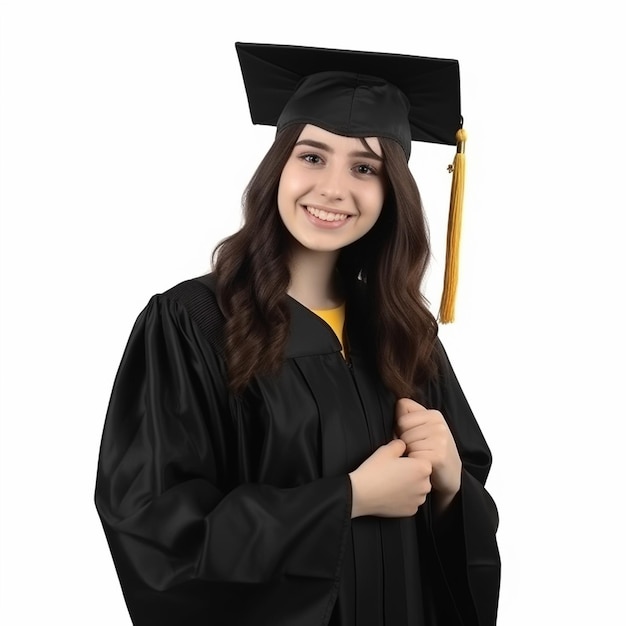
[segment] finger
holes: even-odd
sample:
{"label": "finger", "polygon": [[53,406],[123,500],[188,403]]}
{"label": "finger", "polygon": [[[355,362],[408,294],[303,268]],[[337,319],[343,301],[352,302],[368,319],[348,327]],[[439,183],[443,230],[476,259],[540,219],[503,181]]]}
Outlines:
{"label": "finger", "polygon": [[438,424],[426,423],[422,423],[408,427],[399,424],[397,428],[401,438],[408,444],[415,441],[433,438],[439,438],[446,435],[444,431],[443,433]]}
{"label": "finger", "polygon": [[426,410],[422,405],[413,400],[409,398],[400,398],[396,403],[396,415]]}
{"label": "finger", "polygon": [[418,454],[413,454],[408,457],[411,461],[419,461],[419,466],[423,471],[429,475],[431,475],[434,470],[432,462],[429,453],[422,453]]}
{"label": "finger", "polygon": [[421,427],[426,428],[435,421],[431,416],[429,416],[427,411],[418,411],[420,412],[407,413],[397,416],[395,424],[397,429],[398,430],[403,433],[414,428]]}
{"label": "finger", "polygon": [[428,441],[432,438],[426,434],[422,434],[421,429],[412,429],[409,431],[403,432],[400,437],[403,440],[407,447],[412,446],[420,442]]}
{"label": "finger", "polygon": [[440,432],[445,433],[449,432],[449,427],[442,414],[436,410],[426,410],[398,416],[396,419],[396,429],[403,433],[414,428],[422,427],[420,428],[430,429],[433,434]]}
{"label": "finger", "polygon": [[416,427],[402,433],[401,437],[407,445],[413,445],[419,442],[427,442],[431,447],[436,448],[446,449],[454,444],[454,440],[449,432],[441,428],[440,426],[435,424]]}
{"label": "finger", "polygon": [[425,452],[429,451],[434,452],[439,452],[441,449],[441,447],[437,445],[430,439],[421,440],[415,441],[409,443],[405,442],[406,446],[406,450],[409,454],[415,452]]}

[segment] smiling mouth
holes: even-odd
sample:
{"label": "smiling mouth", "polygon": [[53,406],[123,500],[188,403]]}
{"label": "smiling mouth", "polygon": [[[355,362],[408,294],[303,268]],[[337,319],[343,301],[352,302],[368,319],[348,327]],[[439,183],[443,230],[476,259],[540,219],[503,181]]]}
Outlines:
{"label": "smiling mouth", "polygon": [[351,217],[351,216],[343,213],[339,213],[323,210],[308,206],[305,206],[306,211],[318,219],[329,222],[341,222],[345,221]]}

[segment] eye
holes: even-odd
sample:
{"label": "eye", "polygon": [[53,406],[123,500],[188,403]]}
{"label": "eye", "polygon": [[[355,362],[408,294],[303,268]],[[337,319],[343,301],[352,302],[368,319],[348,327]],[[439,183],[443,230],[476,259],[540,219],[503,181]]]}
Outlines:
{"label": "eye", "polygon": [[299,156],[300,159],[306,163],[313,165],[318,165],[322,163],[322,158],[318,155],[314,153],[308,153]]}
{"label": "eye", "polygon": [[359,164],[355,166],[355,170],[357,174],[364,175],[376,175],[377,171],[374,167],[368,164],[362,163],[364,164]]}

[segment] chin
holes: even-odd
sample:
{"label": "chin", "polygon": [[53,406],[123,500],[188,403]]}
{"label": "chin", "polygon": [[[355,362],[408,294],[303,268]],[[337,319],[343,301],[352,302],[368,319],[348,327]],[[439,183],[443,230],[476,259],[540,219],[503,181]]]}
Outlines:
{"label": "chin", "polygon": [[327,253],[334,252],[338,252],[352,243],[351,241],[343,242],[333,242],[311,241],[296,240],[300,247],[313,252]]}

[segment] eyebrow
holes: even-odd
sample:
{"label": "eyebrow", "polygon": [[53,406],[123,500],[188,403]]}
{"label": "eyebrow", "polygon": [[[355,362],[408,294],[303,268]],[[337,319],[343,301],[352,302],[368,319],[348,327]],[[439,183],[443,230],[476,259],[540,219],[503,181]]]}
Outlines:
{"label": "eyebrow", "polygon": [[[326,143],[311,139],[302,139],[296,143],[294,147],[302,145],[306,145],[312,147],[323,150],[329,153],[334,153],[334,150]],[[361,150],[363,151],[351,151],[348,156],[370,158],[383,162],[383,158],[372,151]]]}

